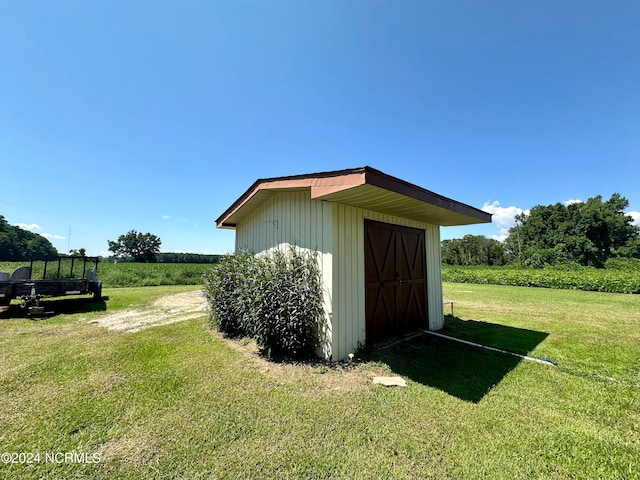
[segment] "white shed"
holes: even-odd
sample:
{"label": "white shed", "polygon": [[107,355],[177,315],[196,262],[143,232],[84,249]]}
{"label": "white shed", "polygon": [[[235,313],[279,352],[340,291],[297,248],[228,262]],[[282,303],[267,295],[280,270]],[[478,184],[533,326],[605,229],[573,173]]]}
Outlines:
{"label": "white shed", "polygon": [[317,251],[323,283],[326,330],[326,340],[320,353],[324,358],[336,360],[344,359],[362,345],[372,345],[390,338],[421,329],[437,330],[442,328],[444,319],[442,289],[440,243],[440,227],[491,222],[491,215],[473,207],[442,196],[369,167],[265,179],[259,179],[216,220],[217,227],[236,229],[235,251],[246,249],[258,253],[286,245]]}

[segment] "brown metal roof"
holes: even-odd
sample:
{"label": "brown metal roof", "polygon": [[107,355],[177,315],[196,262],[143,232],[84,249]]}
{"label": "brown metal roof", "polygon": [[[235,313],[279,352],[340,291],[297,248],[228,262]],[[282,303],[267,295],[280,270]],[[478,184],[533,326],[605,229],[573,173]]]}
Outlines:
{"label": "brown metal roof", "polygon": [[235,228],[239,221],[269,197],[279,191],[286,190],[309,190],[312,199],[324,200],[427,223],[445,226],[462,225],[491,222],[491,215],[478,209],[435,193],[367,166],[361,168],[264,179],[259,179],[216,220],[217,228]]}

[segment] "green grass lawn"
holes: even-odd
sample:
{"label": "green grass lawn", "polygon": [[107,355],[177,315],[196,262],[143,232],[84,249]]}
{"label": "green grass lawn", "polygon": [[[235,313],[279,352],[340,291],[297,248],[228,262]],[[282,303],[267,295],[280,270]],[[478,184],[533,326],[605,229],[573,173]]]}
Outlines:
{"label": "green grass lawn", "polygon": [[[0,463],[0,478],[437,478],[580,478],[637,478],[640,464],[640,296],[485,285],[445,284],[445,299],[455,301],[455,318],[448,317],[444,333],[556,361],[557,367],[522,361],[512,357],[425,336],[369,354],[354,366],[268,363],[254,355],[249,342],[227,342],[208,329],[207,316],[130,333],[108,330],[90,321],[120,310],[150,306],[158,297],[198,287],[159,287],[104,289],[108,301],[87,304],[82,313],[69,313],[42,320],[0,318],[0,452],[40,453],[42,461],[29,464]],[[89,463],[45,461],[45,453],[99,454],[100,463]],[[404,389],[372,385],[369,378],[378,373],[403,375],[409,386]]]}

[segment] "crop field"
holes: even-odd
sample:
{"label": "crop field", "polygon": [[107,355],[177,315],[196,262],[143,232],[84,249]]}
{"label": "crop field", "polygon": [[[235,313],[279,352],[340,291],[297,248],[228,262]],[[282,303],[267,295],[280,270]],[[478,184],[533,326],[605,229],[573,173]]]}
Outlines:
{"label": "crop field", "polygon": [[640,270],[634,269],[619,270],[613,269],[582,268],[573,270],[565,270],[553,268],[533,269],[502,267],[490,267],[470,266],[461,267],[444,265],[443,270],[443,281],[457,283],[469,283],[537,287],[560,289],[569,289],[602,292],[640,294]]}
{"label": "crop field", "polygon": [[[202,273],[214,265],[200,264],[153,263],[98,263],[98,279],[102,281],[105,287],[159,286],[166,285],[202,285]],[[0,262],[0,271],[11,272],[20,266],[28,266],[30,262]],[[34,273],[33,278],[41,278],[43,266],[41,261],[34,264]],[[62,275],[71,270],[70,261],[66,260],[63,262]],[[78,275],[82,273],[82,262],[76,262],[73,274]],[[50,269],[47,276],[57,273]],[[93,267],[93,263],[87,266]]]}
{"label": "crop field", "polygon": [[[568,270],[554,268],[528,269],[513,267],[451,266],[443,264],[443,282],[536,287],[618,293],[640,294],[640,269],[607,269],[583,268]],[[202,275],[205,270],[214,266],[205,264],[149,263],[98,263],[98,277],[105,287],[159,286],[166,285],[202,285]],[[28,262],[0,262],[0,271],[11,272],[17,267],[28,264]],[[34,265],[35,275],[41,275],[42,263]],[[63,273],[71,268],[67,260],[63,268]],[[82,271],[81,263],[74,267],[74,272]],[[49,270],[49,276],[55,273]]]}
{"label": "crop field", "polygon": [[[105,288],[103,301],[89,301],[81,311],[39,320],[0,317],[0,478],[40,479],[45,478],[339,478],[528,479],[637,478],[640,462],[640,295],[475,284],[445,283],[445,299],[455,301],[455,317],[446,317],[444,334],[552,360],[558,365],[545,365],[424,335],[388,348],[357,354],[352,364],[327,364],[323,362],[269,362],[257,356],[251,341],[231,341],[210,330],[206,311],[185,312],[185,320],[162,325],[161,315],[176,314],[170,300],[199,289],[195,286]],[[370,382],[378,374],[402,376],[408,388],[387,388]],[[149,328],[112,329],[114,314],[134,322],[144,314]]]}
{"label": "crop field", "polygon": [[170,264],[150,263],[146,264],[126,263],[101,263],[99,266],[99,277],[107,287],[150,286],[175,285],[202,285],[202,275],[207,268],[211,268],[212,265],[200,264]]}

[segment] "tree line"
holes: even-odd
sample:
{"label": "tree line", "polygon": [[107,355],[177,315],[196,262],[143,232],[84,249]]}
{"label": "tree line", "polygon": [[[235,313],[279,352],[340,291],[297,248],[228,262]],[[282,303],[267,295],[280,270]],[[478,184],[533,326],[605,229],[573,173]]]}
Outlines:
{"label": "tree line", "polygon": [[518,264],[529,267],[543,267],[547,265],[576,265],[602,268],[610,258],[629,258],[640,259],[640,227],[633,225],[633,218],[623,212],[628,206],[628,200],[616,192],[606,201],[599,195],[583,202],[566,205],[562,203],[544,206],[540,205],[533,207],[528,214],[520,214],[515,217],[516,224],[510,229],[508,237],[502,242],[481,236],[467,235],[461,239],[446,240],[442,242],[442,263],[453,265],[495,265]]}
{"label": "tree line", "polygon": [[222,255],[208,255],[192,253],[182,253],[176,252],[160,253],[161,239],[156,235],[149,233],[144,234],[135,230],[132,230],[127,233],[119,236],[116,241],[108,241],[109,249],[114,255],[106,260],[113,262],[117,261],[124,262],[151,263],[197,263],[208,264],[217,263]]}
{"label": "tree line", "polygon": [[161,239],[157,236],[150,233],[143,233],[132,230],[127,233],[118,237],[117,241],[108,241],[109,249],[114,255],[106,260],[113,262],[117,261],[124,262],[151,263],[195,263],[208,264],[217,263],[222,255],[199,254],[193,253],[170,252],[160,253]]}
{"label": "tree line", "polygon": [[[170,252],[160,252],[161,241],[159,237],[150,233],[141,233],[131,229],[128,233],[119,236],[116,241],[108,241],[109,250],[114,255],[102,259],[108,262],[171,263],[195,263],[208,264],[217,263],[222,255]],[[48,258],[67,255],[59,252],[48,239],[40,235],[9,224],[4,217],[0,214],[0,261],[28,261],[34,259]],[[86,248],[70,250],[69,255],[76,256],[86,256]]]}
{"label": "tree line", "polygon": [[48,239],[42,236],[19,227],[10,225],[2,215],[0,215],[0,261],[20,261],[35,258],[57,256],[58,252]]}
{"label": "tree line", "polygon": [[[442,260],[444,264],[465,266],[472,265],[500,265],[517,264],[530,267],[542,267],[546,265],[578,265],[602,268],[609,259],[640,258],[640,227],[633,225],[633,218],[623,212],[628,206],[628,200],[616,192],[606,201],[599,195],[586,201],[567,205],[560,203],[545,206],[539,205],[532,208],[528,214],[520,214],[515,217],[516,224],[509,230],[509,235],[503,242],[476,235],[467,235],[462,238],[442,241]],[[202,255],[187,253],[160,253],[161,239],[150,233],[145,234],[132,230],[115,241],[108,241],[109,250],[114,254],[109,260],[144,262],[185,263],[216,263],[220,255]],[[42,236],[11,225],[0,214],[0,260],[19,261],[59,255],[52,243]],[[83,254],[84,248],[70,253]]]}
{"label": "tree line", "polygon": [[201,254],[193,253],[171,252],[160,252],[154,258],[153,262],[136,262],[134,258],[130,256],[110,256],[103,259],[105,262],[112,263],[163,263],[186,264],[211,264],[218,263],[223,256],[219,254]]}
{"label": "tree line", "polygon": [[492,266],[509,264],[513,262],[513,257],[505,248],[504,244],[496,240],[480,235],[467,235],[459,239],[443,240],[441,243],[442,247],[441,252],[443,264],[464,266],[483,265]]}

